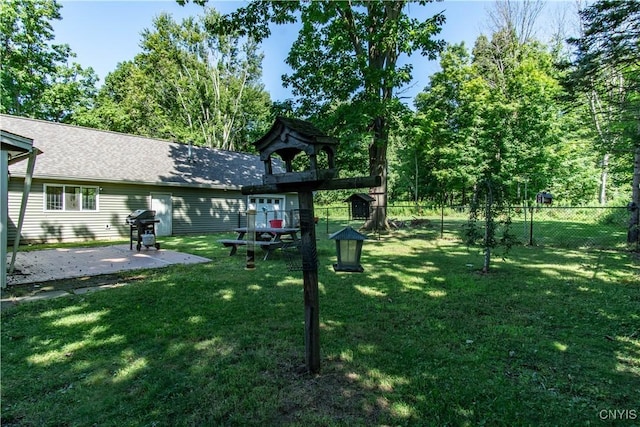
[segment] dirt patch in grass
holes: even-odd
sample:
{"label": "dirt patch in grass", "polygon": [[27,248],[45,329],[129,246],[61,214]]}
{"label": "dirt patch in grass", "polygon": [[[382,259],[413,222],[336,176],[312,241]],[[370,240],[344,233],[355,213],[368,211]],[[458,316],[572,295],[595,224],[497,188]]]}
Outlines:
{"label": "dirt patch in grass", "polygon": [[282,363],[278,374],[281,378],[285,378],[286,385],[280,390],[280,404],[278,410],[277,424],[285,425],[303,421],[313,421],[320,424],[329,421],[338,425],[375,425],[388,409],[380,399],[376,400],[353,378],[346,372],[342,363],[324,360],[321,373],[314,375],[308,373],[304,364],[288,363]]}
{"label": "dirt patch in grass", "polygon": [[2,290],[0,294],[3,299],[17,298],[31,296],[46,292],[65,291],[72,293],[76,289],[91,287],[98,287],[108,285],[115,285],[119,283],[128,283],[145,279],[147,275],[135,274],[130,275],[120,274],[109,274],[111,275],[87,276],[78,278],[55,280],[46,282],[12,285]]}

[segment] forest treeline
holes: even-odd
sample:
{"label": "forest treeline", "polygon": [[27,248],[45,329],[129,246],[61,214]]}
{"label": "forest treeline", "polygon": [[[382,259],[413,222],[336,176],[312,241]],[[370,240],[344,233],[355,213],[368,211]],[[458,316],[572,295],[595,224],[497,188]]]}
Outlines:
{"label": "forest treeline", "polygon": [[[69,46],[54,44],[52,21],[64,18],[60,4],[53,0],[5,0],[0,11],[1,50],[1,112],[10,114],[172,140],[228,150],[253,151],[251,143],[268,129],[276,115],[288,115],[310,120],[341,141],[337,162],[343,176],[374,173],[385,176],[385,200],[466,204],[491,199],[516,204],[534,200],[537,191],[551,191],[556,202],[573,205],[638,202],[640,158],[639,79],[640,2],[601,0],[583,5],[572,28],[560,27],[550,40],[537,40],[534,29],[545,2],[535,1],[498,1],[486,18],[491,30],[468,47],[437,38],[446,20],[446,11],[420,21],[411,17],[404,2],[254,2],[228,16],[220,15],[211,4],[201,14],[178,22],[165,13],[156,17],[152,27],[141,31],[139,53],[108,74],[99,88],[94,70],[73,62],[74,55]],[[301,28],[287,59],[292,74],[283,76],[283,83],[293,89],[294,99],[273,103],[261,80],[262,58],[260,43],[278,23],[301,22]],[[412,79],[412,66],[399,60],[415,51],[439,61],[439,69],[409,106],[397,96]],[[339,200],[344,194],[322,193],[321,201]]]}

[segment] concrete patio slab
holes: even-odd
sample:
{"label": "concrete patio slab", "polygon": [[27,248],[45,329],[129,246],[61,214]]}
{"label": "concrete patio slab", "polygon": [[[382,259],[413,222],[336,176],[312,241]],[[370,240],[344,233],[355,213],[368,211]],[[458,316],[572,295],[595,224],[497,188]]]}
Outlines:
{"label": "concrete patio slab", "polygon": [[128,244],[101,247],[65,248],[24,252],[17,253],[14,273],[7,276],[7,285],[12,285],[40,283],[54,280],[67,279],[115,273],[130,270],[159,268],[174,264],[181,264],[204,263],[212,260],[206,258],[164,249],[144,248],[139,252],[130,249]]}

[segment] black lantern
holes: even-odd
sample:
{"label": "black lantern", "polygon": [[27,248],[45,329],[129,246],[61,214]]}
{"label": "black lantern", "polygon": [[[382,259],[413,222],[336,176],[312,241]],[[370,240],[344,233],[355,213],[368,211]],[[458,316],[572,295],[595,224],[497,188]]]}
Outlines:
{"label": "black lantern", "polygon": [[347,227],[333,234],[328,238],[336,240],[337,259],[337,263],[333,265],[335,271],[354,272],[363,272],[364,270],[360,263],[363,242],[367,237],[350,227]]}

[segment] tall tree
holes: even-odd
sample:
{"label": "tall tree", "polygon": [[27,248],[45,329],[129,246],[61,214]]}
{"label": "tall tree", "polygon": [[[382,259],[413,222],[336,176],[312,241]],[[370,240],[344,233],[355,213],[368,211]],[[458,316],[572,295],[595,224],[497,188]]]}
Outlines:
{"label": "tall tree", "polygon": [[86,124],[96,123],[102,127],[125,132],[172,139],[212,147],[230,150],[251,150],[247,143],[257,137],[268,125],[270,100],[260,81],[262,55],[258,54],[256,44],[250,40],[243,41],[236,35],[212,36],[203,29],[208,21],[216,21],[220,15],[213,9],[208,9],[200,19],[188,18],[178,24],[169,14],[162,14],[154,19],[153,28],[144,30],[141,39],[142,52],[131,61],[120,64],[115,72],[109,75],[99,95],[95,113],[82,117]]}
{"label": "tall tree", "polygon": [[553,172],[559,163],[558,155],[560,107],[556,101],[560,87],[551,54],[535,41],[519,42],[514,30],[507,27],[488,38],[483,36],[476,39],[472,58],[463,46],[449,46],[441,56],[441,71],[433,74],[429,85],[415,100],[425,137],[424,146],[431,161],[426,168],[440,188],[471,193],[472,207],[468,230],[468,242],[480,241],[485,253],[485,272],[490,268],[492,248],[500,244],[509,245],[511,241],[509,207],[520,200],[519,190],[525,181],[530,188],[544,189],[552,182]]}
{"label": "tall tree", "polygon": [[75,124],[125,133],[156,137],[165,137],[165,134],[160,134],[159,130],[164,130],[164,114],[151,94],[155,93],[154,80],[147,77],[135,60],[119,63],[114,71],[107,75],[104,84],[98,92],[94,108],[84,111],[76,116]]}
{"label": "tall tree", "polygon": [[[382,176],[382,187],[369,189],[375,199],[373,216],[366,226],[370,228],[386,227],[387,183],[387,150],[389,142],[389,131],[397,105],[396,91],[411,80],[412,65],[401,65],[401,57],[417,51],[433,60],[443,43],[432,38],[439,33],[445,15],[439,13],[428,19],[421,21],[410,16],[406,1],[350,1],[276,2],[256,1],[232,13],[211,29],[218,32],[242,31],[259,41],[271,35],[270,24],[279,24],[301,20],[302,26],[286,61],[293,68],[293,73],[283,77],[284,84],[292,87],[294,94],[300,97],[302,110],[309,115],[323,113],[335,107],[336,102],[349,107],[352,113],[344,118],[354,119],[357,115],[357,121],[343,124],[369,134],[368,151],[369,174]],[[429,1],[420,1],[422,6]]]}
{"label": "tall tree", "polygon": [[71,121],[75,110],[91,107],[95,93],[95,85],[97,77],[91,68],[84,69],[76,63],[69,64],[69,59],[76,56],[67,45],[50,44],[54,37],[51,21],[61,19],[60,10],[61,6],[54,0],[4,0],[0,10],[0,99],[0,112],[49,120],[65,122]]}
{"label": "tall tree", "polygon": [[584,33],[580,38],[569,40],[576,48],[576,58],[574,62],[574,71],[569,80],[569,86],[590,94],[592,100],[605,100],[606,106],[602,109],[592,109],[595,119],[602,121],[602,111],[607,114],[607,125],[604,153],[613,153],[626,158],[633,164],[631,184],[631,212],[629,224],[628,243],[638,242],[640,238],[640,67],[638,60],[640,56],[640,2],[633,0],[600,0],[580,11],[581,20],[584,26]]}
{"label": "tall tree", "polygon": [[[464,194],[470,189],[477,176],[475,161],[478,157],[476,142],[480,126],[478,113],[483,106],[481,92],[485,90],[485,85],[479,78],[471,63],[471,55],[462,43],[461,45],[449,45],[441,55],[440,63],[441,71],[435,73],[431,76],[429,84],[415,99],[417,128],[408,135],[409,141],[414,141],[416,152],[422,153],[423,162],[420,168],[428,178],[425,183],[424,192],[431,197],[442,201],[450,198],[453,193]],[[413,159],[407,161],[411,166]]]}
{"label": "tall tree", "polygon": [[503,31],[509,32],[515,35],[521,44],[532,41],[535,37],[537,21],[544,8],[544,2],[541,0],[499,0],[494,2],[493,8],[489,10],[489,17],[491,22],[493,34]]}
{"label": "tall tree", "polygon": [[[475,188],[477,213],[485,220],[483,243],[485,250],[485,271],[489,269],[491,247],[501,242],[509,245],[510,205],[518,200],[518,188],[521,181],[528,181],[529,188],[541,190],[547,188],[559,163],[557,147],[560,141],[559,128],[560,107],[556,101],[561,89],[552,58],[543,46],[534,41],[520,43],[515,33],[507,29],[494,34],[490,42],[482,37],[477,40],[474,50],[474,63],[478,68],[479,75],[488,85],[485,107],[480,110],[482,129],[481,135],[478,139],[479,165],[481,173]],[[497,222],[500,217],[506,232],[500,240],[495,235]]]}

